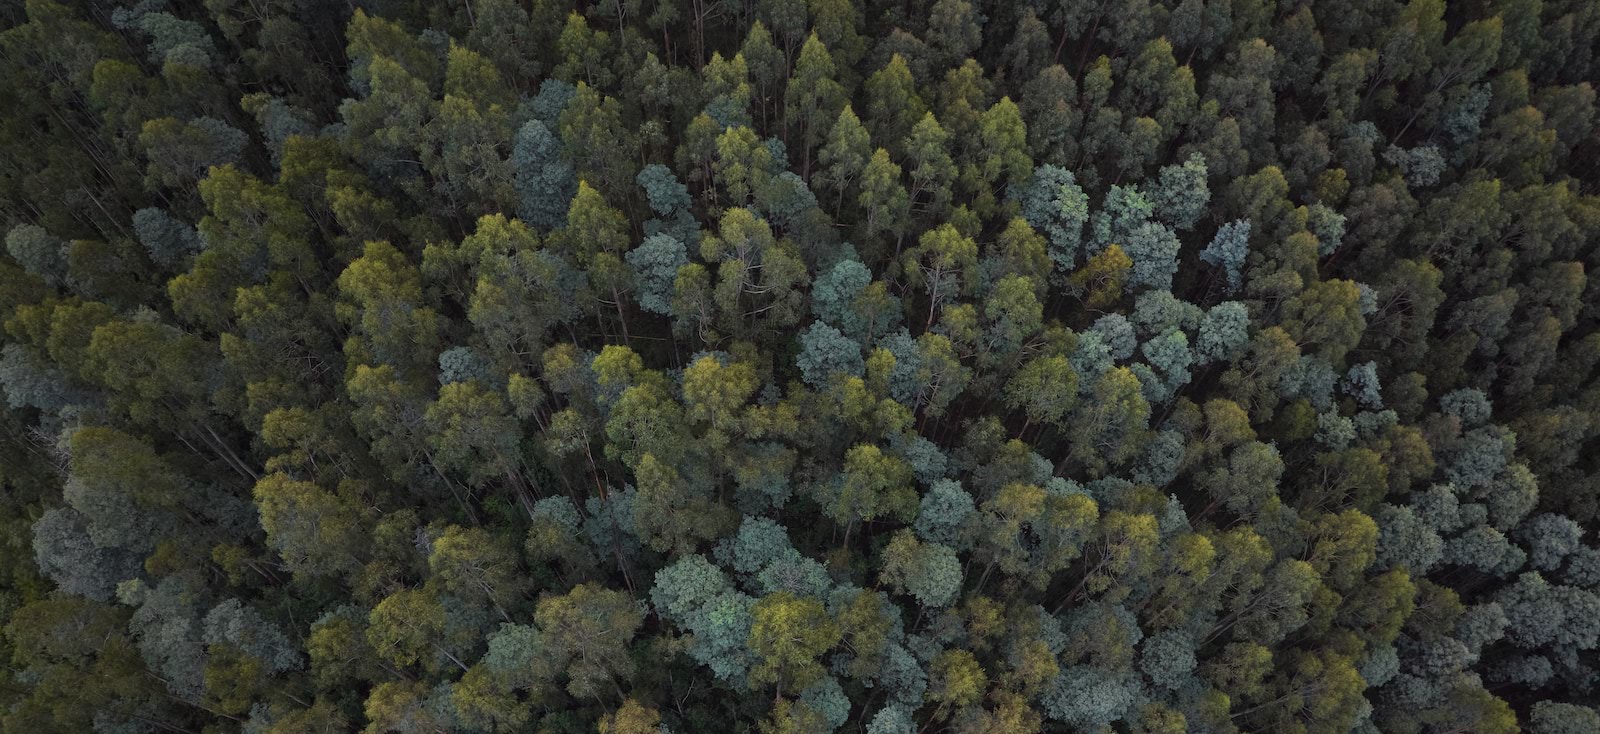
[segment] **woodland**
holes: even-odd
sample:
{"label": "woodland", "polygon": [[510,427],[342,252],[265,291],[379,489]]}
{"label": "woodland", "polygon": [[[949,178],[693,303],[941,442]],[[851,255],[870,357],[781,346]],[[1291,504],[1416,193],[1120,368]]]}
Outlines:
{"label": "woodland", "polygon": [[1600,734],[1600,285],[1586,276],[1600,261],[1600,2],[1574,0],[13,0],[0,5],[0,728],[19,734],[1049,734]]}

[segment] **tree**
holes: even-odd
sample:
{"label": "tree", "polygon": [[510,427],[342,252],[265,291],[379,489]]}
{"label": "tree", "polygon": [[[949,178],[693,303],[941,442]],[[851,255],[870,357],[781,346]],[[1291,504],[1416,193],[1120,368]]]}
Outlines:
{"label": "tree", "polygon": [[[682,409],[658,374],[640,371],[637,378],[601,377],[602,385],[616,399],[609,407],[609,415],[605,422],[605,435],[610,441],[607,453],[636,469],[644,454],[653,453],[670,465],[676,464],[688,448],[671,434],[686,425]],[[595,361],[596,365],[604,365],[603,357],[614,356],[604,351]],[[628,350],[622,353],[634,360],[639,359]],[[614,353],[626,349],[613,347],[607,350]],[[635,378],[638,384],[630,384]]]}
{"label": "tree", "polygon": [[[107,427],[84,427],[71,432],[66,438],[66,445],[72,453],[67,465],[69,473],[61,489],[61,497],[72,510],[95,547],[145,554],[153,550],[159,536],[174,529],[174,518],[168,513],[181,508],[182,485],[169,463],[156,453],[150,445],[134,436]],[[69,516],[58,516],[56,523],[68,520]]]}
{"label": "tree", "polygon": [[28,273],[38,277],[50,285],[60,285],[66,274],[65,242],[51,235],[42,228],[31,224],[22,224],[9,229],[5,238],[7,254]]}
{"label": "tree", "polygon": [[846,337],[837,329],[819,320],[800,335],[802,350],[797,359],[797,364],[805,381],[817,388],[826,387],[836,375],[859,376],[864,368],[859,344]]}
{"label": "tree", "polygon": [[454,664],[464,671],[468,668],[460,658],[460,650],[451,650],[455,646],[448,636],[450,622],[447,618],[448,611],[437,593],[426,589],[402,589],[384,598],[371,611],[366,632],[367,641],[384,661],[402,667],[420,663],[429,670],[437,670],[448,664]]}
{"label": "tree", "polygon": [[1035,169],[1027,186],[1015,193],[1021,205],[1022,214],[1032,226],[1046,234],[1050,242],[1050,253],[1058,268],[1068,271],[1074,269],[1078,251],[1082,243],[1082,229],[1089,217],[1087,196],[1078,185],[1072,173],[1052,165],[1044,165]]}
{"label": "tree", "polygon": [[1192,154],[1181,166],[1166,166],[1160,170],[1158,182],[1150,194],[1158,217],[1179,231],[1192,229],[1204,213],[1211,196],[1207,184],[1207,170],[1203,154]]}
{"label": "tree", "polygon": [[1079,296],[1088,310],[1100,310],[1120,300],[1129,275],[1133,267],[1133,262],[1119,245],[1112,244],[1088,260],[1085,267],[1072,274],[1067,283],[1073,294]]}
{"label": "tree", "polygon": [[168,577],[152,588],[137,578],[119,585],[117,595],[120,602],[136,609],[128,617],[128,630],[137,640],[138,652],[151,671],[161,676],[168,693],[198,701],[204,689],[206,656],[202,636],[199,600],[190,581],[179,577]]}
{"label": "tree", "polygon": [[515,138],[512,161],[514,166],[516,189],[519,197],[518,214],[520,219],[547,233],[564,225],[568,207],[577,190],[577,183],[572,167],[565,159],[561,143],[543,120],[530,120],[519,129]]}
{"label": "tree", "polygon": [[424,415],[424,428],[430,435],[431,460],[441,469],[463,473],[471,485],[480,486],[491,478],[502,479],[519,491],[525,491],[518,473],[517,454],[520,432],[505,398],[499,392],[486,389],[478,382],[455,382],[441,387],[438,400],[429,405]]}
{"label": "tree", "polygon": [[988,294],[982,314],[983,324],[982,344],[985,348],[984,362],[1005,362],[1025,346],[1042,325],[1042,307],[1035,294],[1039,290],[1030,279],[1024,276],[1012,275],[1001,279]]}
{"label": "tree", "polygon": [[1017,105],[1007,96],[983,112],[979,121],[976,145],[970,162],[962,168],[961,179],[975,199],[975,210],[984,212],[994,205],[995,190],[1024,185],[1033,170],[1033,162],[1026,149],[1026,128]]}
{"label": "tree", "polygon": [[812,286],[812,311],[822,321],[841,329],[855,339],[864,339],[867,324],[855,305],[872,282],[872,273],[863,263],[854,259],[842,259],[815,279]]}
{"label": "tree", "polygon": [[844,192],[851,183],[861,175],[872,155],[869,134],[850,105],[846,104],[827,134],[826,142],[818,153],[822,185],[837,192],[839,201],[843,201]]}
{"label": "tree", "polygon": [[658,731],[661,718],[660,713],[654,709],[643,705],[629,697],[615,713],[603,716],[597,726],[597,731],[601,734],[653,734]]}
{"label": "tree", "polygon": [[1133,264],[1128,276],[1132,285],[1164,290],[1170,290],[1171,278],[1177,273],[1178,267],[1177,261],[1180,244],[1175,234],[1169,229],[1157,223],[1147,222],[1128,234],[1121,247]]}
{"label": "tree", "polygon": [[566,595],[544,597],[537,605],[535,620],[543,636],[545,651],[556,659],[566,661],[564,667],[568,682],[567,689],[573,696],[598,698],[613,691],[623,699],[621,684],[631,679],[636,670],[627,645],[643,623],[643,614],[626,593],[582,583]]}
{"label": "tree", "polygon": [[428,705],[430,692],[427,683],[420,681],[386,681],[373,689],[365,701],[364,712],[369,724],[363,731],[369,734],[412,731],[448,725],[448,719]]}
{"label": "tree", "polygon": [[1194,357],[1184,331],[1170,328],[1159,335],[1145,342],[1140,349],[1150,368],[1147,378],[1141,381],[1150,402],[1165,402],[1191,380],[1189,369]]}
{"label": "tree", "polygon": [[1128,368],[1118,367],[1106,371],[1096,380],[1086,400],[1082,401],[1073,422],[1071,458],[1098,472],[1126,461],[1134,456],[1149,419],[1150,407],[1140,388],[1140,381]]}
{"label": "tree", "polygon": [[[718,278],[709,300],[717,312],[719,326],[729,332],[745,336],[753,335],[758,316],[765,330],[781,332],[796,324],[803,315],[803,296],[808,277],[799,255],[790,241],[776,239],[769,223],[748,209],[734,208],[724,212],[717,236],[706,236],[701,243],[701,256],[718,269]],[[679,280],[683,281],[692,266],[680,269]]]}
{"label": "tree", "polygon": [[559,115],[557,132],[580,180],[587,180],[609,192],[625,191],[634,174],[632,159],[639,144],[638,138],[623,126],[621,105],[619,99],[601,94],[598,88],[581,81],[576,83],[575,93]]}
{"label": "tree", "polygon": [[828,489],[828,500],[824,508],[825,514],[845,526],[845,545],[849,542],[850,531],[858,521],[870,521],[882,516],[894,517],[905,523],[916,514],[917,499],[912,480],[912,472],[903,460],[891,454],[885,454],[877,445],[859,444],[846,452],[844,468],[836,481],[836,487]]}
{"label": "tree", "polygon": [[[748,363],[738,362],[727,364],[712,356],[703,356],[684,371],[682,386],[685,404],[690,420],[709,424],[711,430],[725,434],[735,429],[742,408],[756,390],[759,384],[754,370]],[[712,437],[713,444],[720,443],[719,439]]]}
{"label": "tree", "polygon": [[785,123],[797,131],[802,163],[801,176],[810,178],[812,154],[823,134],[824,121],[834,118],[836,109],[843,106],[844,90],[836,80],[837,73],[832,54],[817,33],[813,32],[805,42],[795,63],[785,94]]}
{"label": "tree", "polygon": [[341,316],[357,327],[366,340],[373,359],[379,363],[402,369],[425,369],[417,360],[416,346],[431,347],[437,343],[439,324],[437,313],[423,305],[421,274],[406,256],[387,242],[367,242],[362,256],[352,262],[339,277],[339,289],[353,304],[340,312]]}
{"label": "tree", "polygon": [[[732,589],[725,575],[702,556],[687,555],[658,572],[650,593],[652,601],[661,614],[693,631],[695,638],[689,649],[690,655],[710,668],[721,679],[742,678],[753,662],[753,649],[746,646],[751,634],[753,598]],[[744,534],[748,521],[739,531]]]}
{"label": "tree", "polygon": [[894,704],[890,704],[879,710],[870,721],[866,730],[871,734],[905,734],[916,730],[911,716],[904,708]]}
{"label": "tree", "polygon": [[1229,291],[1237,291],[1243,284],[1243,265],[1248,254],[1248,245],[1251,229],[1250,220],[1237,220],[1221,227],[1211,242],[1200,254],[1201,260],[1215,267],[1222,268],[1227,277]]}
{"label": "tree", "polygon": [[601,301],[600,305],[610,305],[616,313],[625,339],[628,339],[628,323],[622,294],[633,289],[622,260],[627,251],[626,219],[620,211],[610,206],[600,194],[585,181],[580,180],[577,193],[572,200],[567,217],[567,226],[551,238],[556,249],[571,258],[581,267],[587,268],[589,280],[599,293],[610,293],[609,304]]}
{"label": "tree", "polygon": [[1047,586],[1054,574],[1064,569],[1081,555],[1098,518],[1098,509],[1094,501],[1084,495],[1047,490],[1036,485],[1012,482],[1001,486],[994,496],[981,504],[978,520],[980,557],[986,557],[986,567],[978,582],[981,589],[995,567],[1040,589]]}
{"label": "tree", "polygon": [[873,154],[861,174],[861,191],[857,201],[867,215],[862,228],[868,239],[881,235],[893,235],[898,243],[906,228],[909,206],[908,194],[900,182],[902,168],[891,161],[888,152],[880,147]]}
{"label": "tree", "polygon": [[118,584],[135,577],[139,570],[137,557],[120,548],[99,546],[92,540],[82,517],[73,509],[56,508],[46,511],[32,527],[33,553],[41,571],[63,591],[98,601],[110,601]]}
{"label": "tree", "polygon": [[926,293],[929,303],[927,326],[933,325],[935,312],[946,301],[971,291],[975,285],[977,265],[977,244],[969,237],[963,235],[950,224],[945,224],[924,234],[916,247],[907,253],[905,268],[914,283]]}
{"label": "tree", "polygon": [[238,599],[228,599],[212,608],[204,618],[204,639],[216,655],[217,648],[223,646],[246,656],[267,675],[277,675],[301,666],[300,656],[280,629],[253,607],[244,606]]}
{"label": "tree", "polygon": [[[434,71],[407,67],[406,62],[412,62],[421,67],[420,60],[407,59],[403,62],[385,55],[373,54],[366,66],[367,93],[364,98],[346,100],[339,107],[340,115],[348,126],[349,143],[360,159],[376,164],[392,166],[411,157],[419,148],[422,140],[421,135],[429,115],[429,102],[433,97],[428,87],[428,78]],[[423,70],[429,75],[420,78],[415,74]],[[392,111],[393,117],[385,117],[384,110]]]}
{"label": "tree", "polygon": [[1209,309],[1199,328],[1195,352],[1201,362],[1219,361],[1232,361],[1242,356],[1248,341],[1249,316],[1245,304],[1237,301],[1225,301]]}
{"label": "tree", "polygon": [[296,481],[283,474],[270,474],[255,485],[255,499],[269,543],[295,574],[328,575],[353,571],[361,565],[362,554],[360,512],[345,500],[308,482]]}
{"label": "tree", "polygon": [[1592,709],[1577,705],[1548,701],[1541,701],[1534,704],[1528,730],[1540,734],[1548,732],[1589,732],[1600,731],[1600,714]]}
{"label": "tree", "polygon": [[1533,568],[1543,571],[1552,571],[1561,566],[1563,559],[1580,549],[1583,529],[1570,518],[1551,514],[1541,514],[1528,519],[1517,531],[1518,539],[1529,552],[1529,563]]}
{"label": "tree", "polygon": [[926,540],[953,546],[960,544],[963,524],[974,512],[974,500],[959,483],[951,480],[942,480],[933,483],[921,501],[915,525],[918,536]]}
{"label": "tree", "polygon": [[742,206],[749,205],[753,196],[769,185],[775,165],[771,152],[747,126],[730,127],[716,139],[716,158],[713,168],[716,180],[726,189],[731,203]]}
{"label": "tree", "polygon": [[888,585],[898,592],[911,595],[925,606],[944,607],[954,602],[961,589],[962,573],[961,566],[954,550],[942,544],[921,542],[909,531],[902,530],[897,533],[883,553],[883,566],[879,574],[880,582]]}
{"label": "tree", "polygon": [[1507,639],[1524,649],[1535,649],[1547,644],[1572,645],[1580,649],[1592,648],[1600,631],[1590,614],[1599,601],[1592,593],[1570,587],[1552,585],[1536,572],[1528,572],[1518,575],[1514,583],[1501,588],[1495,599],[1505,611],[1509,623],[1506,629]]}
{"label": "tree", "polygon": [[1321,281],[1309,285],[1302,293],[1289,300],[1285,305],[1284,327],[1303,348],[1312,348],[1331,362],[1338,362],[1359,340],[1367,324],[1359,306],[1360,292],[1353,281]]}
{"label": "tree", "polygon": [[981,699],[988,685],[987,675],[970,651],[963,650],[946,650],[935,657],[930,666],[930,684],[929,697],[943,706],[965,706],[974,704]]}
{"label": "tree", "polygon": [[971,56],[981,42],[984,17],[976,12],[971,3],[960,0],[940,0],[932,6],[928,20],[928,41],[930,46],[950,63]]}
{"label": "tree", "polygon": [[474,350],[469,347],[454,347],[439,354],[439,378],[441,385],[445,385],[475,380],[488,381],[488,367],[481,356]]}
{"label": "tree", "polygon": [[1030,153],[1040,162],[1056,166],[1070,166],[1076,163],[1080,153],[1077,135],[1081,129],[1085,112],[1075,103],[1080,97],[1076,80],[1065,67],[1055,64],[1036,72],[1025,84],[1019,102],[1027,127]]}
{"label": "tree", "polygon": [[633,506],[633,521],[646,545],[661,551],[671,550],[680,554],[690,552],[698,542],[719,538],[725,527],[733,525],[728,509],[704,494],[704,489],[684,480],[678,472],[647,453],[641,457],[635,469],[638,494]]}
{"label": "tree", "polygon": [[[951,185],[957,176],[957,169],[948,150],[949,133],[942,127],[932,112],[927,112],[913,127],[904,144],[911,182],[908,197],[917,211],[940,216],[951,200]],[[925,204],[923,194],[927,195]]]}
{"label": "tree", "polygon": [[202,178],[210,168],[239,162],[248,138],[246,134],[222,121],[211,117],[201,117],[184,123],[170,117],[145,121],[139,136],[139,143],[150,163],[146,177],[146,185],[151,188],[163,187],[174,188],[193,184]]}
{"label": "tree", "polygon": [[424,169],[440,179],[439,185],[448,198],[480,213],[497,210],[511,203],[514,197],[514,167],[501,151],[501,142],[511,134],[503,107],[496,102],[501,86],[498,74],[486,61],[469,50],[456,46],[451,49],[446,81],[446,93],[426,131],[422,158]]}
{"label": "tree", "polygon": [[1443,555],[1443,541],[1435,530],[1427,525],[1410,506],[1399,507],[1388,505],[1380,509],[1376,519],[1379,529],[1376,562],[1382,566],[1402,566],[1415,576],[1422,576],[1439,562]]}
{"label": "tree", "polygon": [[1281,676],[1277,683],[1278,696],[1254,714],[1258,719],[1282,726],[1305,726],[1307,731],[1338,731],[1353,725],[1359,716],[1365,683],[1349,659],[1332,652],[1297,655],[1291,671]]}
{"label": "tree", "polygon": [[1045,238],[1038,233],[1020,216],[1010,220],[992,247],[986,248],[985,256],[980,263],[983,275],[989,280],[1003,280],[1009,276],[1022,276],[1036,285],[1036,297],[1046,293],[1052,266]]}
{"label": "tree", "polygon": [[686,186],[680,182],[668,167],[658,164],[651,164],[641,169],[635,180],[643,190],[651,210],[657,217],[644,222],[647,240],[657,235],[665,235],[685,243],[697,243],[699,236],[699,228],[690,209],[693,201]]}
{"label": "tree", "polygon": [[503,619],[509,620],[508,605],[514,605],[525,587],[514,550],[498,538],[479,528],[465,528],[450,526],[432,540],[428,563],[430,570],[448,592],[462,598],[483,599],[493,606]]}
{"label": "tree", "polygon": [[1028,424],[1037,421],[1044,424],[1059,426],[1078,401],[1078,376],[1066,358],[1059,356],[1037,357],[1024,364],[1010,380],[1004,390],[1008,406],[1025,412]]}
{"label": "tree", "polygon": [[755,685],[766,683],[774,685],[780,698],[784,690],[803,690],[824,675],[824,669],[817,658],[839,643],[841,631],[820,602],[780,591],[761,598],[751,610],[752,620],[748,643],[757,660],[750,672],[750,682]]}
{"label": "tree", "polygon": [[531,231],[519,222],[494,215],[480,219],[475,234],[464,240],[459,252],[468,259],[474,251],[480,253],[475,277],[462,286],[468,321],[492,356],[504,366],[520,366],[530,355],[543,349],[548,331],[576,320],[591,293],[590,282],[571,263],[550,249],[542,249]]}
{"label": "tree", "polygon": [[867,99],[866,115],[875,139],[895,154],[902,155],[907,149],[906,141],[911,137],[914,128],[928,113],[926,105],[917,92],[914,79],[904,57],[897,53],[892,55],[886,64],[866,79],[864,89]]}
{"label": "tree", "polygon": [[1374,559],[1374,550],[1378,529],[1372,518],[1354,509],[1318,517],[1311,534],[1312,539],[1309,560],[1314,568],[1333,589],[1347,589],[1357,582]]}

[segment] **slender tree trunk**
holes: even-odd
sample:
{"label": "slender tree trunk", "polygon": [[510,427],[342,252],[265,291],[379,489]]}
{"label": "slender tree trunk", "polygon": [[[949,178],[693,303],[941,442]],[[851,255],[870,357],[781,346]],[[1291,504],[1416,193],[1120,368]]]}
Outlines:
{"label": "slender tree trunk", "polygon": [[430,643],[434,648],[461,668],[463,672],[469,671],[469,667],[442,646],[436,643]]}
{"label": "slender tree trunk", "polygon": [[476,514],[464,497],[458,492],[455,485],[439,467],[433,459],[431,452],[423,452],[429,465],[450,491],[452,495],[460,505],[471,523],[475,526],[483,525]]}
{"label": "slender tree trunk", "polygon": [[625,342],[631,347],[631,338],[624,309],[623,301],[617,288],[613,287],[612,290],[615,308],[618,314]]}

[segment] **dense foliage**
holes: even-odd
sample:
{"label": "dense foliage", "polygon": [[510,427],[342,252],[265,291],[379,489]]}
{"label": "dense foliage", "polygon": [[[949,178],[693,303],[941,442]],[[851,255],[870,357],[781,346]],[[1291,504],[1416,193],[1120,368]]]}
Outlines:
{"label": "dense foliage", "polygon": [[1600,5],[1589,0],[805,0],[355,0],[28,0],[0,6],[0,483],[0,729],[13,732],[439,732],[1288,733],[1600,733],[1600,288],[1586,273],[1600,262]]}

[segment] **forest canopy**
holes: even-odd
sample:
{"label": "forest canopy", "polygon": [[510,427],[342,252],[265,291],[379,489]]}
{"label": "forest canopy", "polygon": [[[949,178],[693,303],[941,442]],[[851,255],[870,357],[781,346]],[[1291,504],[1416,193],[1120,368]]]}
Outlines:
{"label": "forest canopy", "polygon": [[0,14],[0,730],[22,733],[1037,734],[1600,734],[1600,286],[1586,276],[1600,261],[1600,4],[1589,0],[593,0],[23,0]]}

